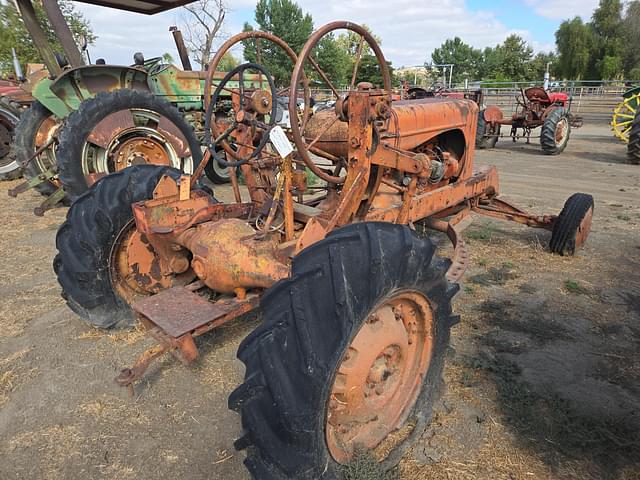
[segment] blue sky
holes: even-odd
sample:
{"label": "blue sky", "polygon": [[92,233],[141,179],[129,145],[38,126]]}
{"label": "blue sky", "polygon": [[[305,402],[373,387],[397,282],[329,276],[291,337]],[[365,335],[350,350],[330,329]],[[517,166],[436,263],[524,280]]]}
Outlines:
{"label": "blue sky", "polygon": [[[554,33],[562,20],[579,14],[588,21],[598,0],[582,0],[578,1],[558,0],[443,0],[436,1],[390,0],[297,0],[303,10],[312,14],[316,26],[338,19],[367,24],[382,40],[382,47],[386,57],[397,67],[422,64],[430,58],[430,53],[446,39],[456,36],[478,48],[495,45],[512,33],[517,33],[526,39],[536,51],[554,49]],[[177,57],[171,36],[168,31],[170,25],[183,25],[185,15],[178,10],[154,16],[135,14],[83,4],[76,4],[91,22],[99,40],[91,49],[92,58],[103,57],[110,63],[130,64],[134,50],[141,50],[148,58],[168,52]],[[253,21],[254,0],[228,0],[231,10],[227,18],[224,33],[228,36],[240,31],[245,20]]]}

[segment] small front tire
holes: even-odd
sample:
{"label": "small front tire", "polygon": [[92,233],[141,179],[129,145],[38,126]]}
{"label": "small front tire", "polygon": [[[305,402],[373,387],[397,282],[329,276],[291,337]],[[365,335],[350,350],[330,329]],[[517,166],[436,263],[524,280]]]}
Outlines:
{"label": "small front tire", "polygon": [[568,143],[571,131],[571,122],[568,112],[562,108],[556,108],[548,114],[542,126],[540,141],[543,153],[549,155],[556,155],[562,153],[565,149]]}
{"label": "small front tire", "polygon": [[554,225],[549,245],[550,252],[562,255],[574,255],[584,244],[590,232],[594,208],[594,200],[591,195],[582,193],[574,193],[566,202]]}

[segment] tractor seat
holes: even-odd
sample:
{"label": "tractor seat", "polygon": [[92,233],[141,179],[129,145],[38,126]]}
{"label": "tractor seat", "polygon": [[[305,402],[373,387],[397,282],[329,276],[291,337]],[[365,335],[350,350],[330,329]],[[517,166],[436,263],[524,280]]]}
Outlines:
{"label": "tractor seat", "polygon": [[531,102],[552,103],[552,101],[549,95],[545,89],[541,87],[533,87],[526,89],[524,93],[527,99]]}

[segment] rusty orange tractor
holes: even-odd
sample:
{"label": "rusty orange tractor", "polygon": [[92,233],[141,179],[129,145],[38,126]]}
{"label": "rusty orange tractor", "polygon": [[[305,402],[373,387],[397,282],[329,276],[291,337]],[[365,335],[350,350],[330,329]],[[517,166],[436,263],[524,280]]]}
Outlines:
{"label": "rusty orange tractor", "polygon": [[[530,142],[532,130],[541,127],[539,138],[543,153],[549,155],[556,155],[562,153],[567,146],[572,128],[580,128],[583,124],[583,118],[571,113],[571,99],[568,94],[559,92],[551,93],[541,87],[532,87],[520,91],[521,97],[516,96],[517,107],[515,112],[510,118],[506,118],[498,106],[492,105],[481,111],[478,116],[476,147],[481,149],[494,147],[500,136],[501,125],[511,126],[510,135],[514,143],[520,138],[525,138],[528,145]],[[522,128],[522,134],[517,133]]]}
{"label": "rusty orange tractor", "polygon": [[[241,343],[238,355],[246,366],[245,382],[230,395],[229,407],[240,413],[244,432],[235,447],[247,450],[246,466],[255,478],[332,478],[359,452],[384,448],[383,467],[395,465],[408,445],[423,432],[438,394],[451,325],[459,321],[450,306],[468,257],[460,233],[475,213],[551,230],[551,251],[572,254],[587,238],[594,204],[591,195],[572,195],[560,215],[531,215],[499,198],[498,177],[495,167],[473,168],[477,107],[473,101],[442,98],[392,102],[390,75],[381,50],[367,29],[349,22],[333,22],[315,31],[298,55],[278,38],[263,32],[247,32],[228,39],[207,69],[212,73],[225,52],[241,41],[270,41],[280,46],[294,63],[289,91],[291,128],[284,132],[275,122],[276,89],[267,70],[259,64],[241,64],[216,85],[207,82],[209,114],[231,78],[238,79],[229,116],[206,116],[210,149],[192,177],[165,166],[135,166],[101,179],[74,203],[58,233],[54,267],[69,306],[82,317],[100,328],[132,324],[136,317],[159,343],[116,379],[131,389],[153,359],[169,351],[186,364],[199,356],[193,338],[260,307],[263,323]],[[314,49],[325,36],[342,28],[356,33],[375,53],[384,81],[381,89],[358,81],[359,55],[355,56],[350,90],[343,95],[314,60]],[[196,185],[205,164],[213,160],[242,172],[249,200],[232,174],[235,202],[223,203]],[[296,97],[308,98],[310,76],[325,82],[338,98],[335,109],[311,113],[308,101],[301,110]],[[437,257],[433,241],[423,231],[445,232],[455,247],[451,260]],[[242,78],[250,71],[269,79],[269,89],[247,89]]]}

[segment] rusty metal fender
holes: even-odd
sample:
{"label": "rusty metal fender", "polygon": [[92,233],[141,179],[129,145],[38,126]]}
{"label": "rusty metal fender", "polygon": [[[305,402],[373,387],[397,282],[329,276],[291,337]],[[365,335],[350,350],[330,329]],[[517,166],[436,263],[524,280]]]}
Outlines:
{"label": "rusty metal fender", "polygon": [[140,68],[124,66],[104,65],[90,65],[67,70],[52,83],[49,88],[65,105],[71,111],[76,110],[82,101],[93,97],[100,92],[126,89],[150,91],[147,72]]}

